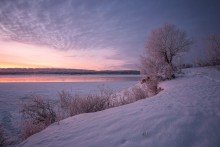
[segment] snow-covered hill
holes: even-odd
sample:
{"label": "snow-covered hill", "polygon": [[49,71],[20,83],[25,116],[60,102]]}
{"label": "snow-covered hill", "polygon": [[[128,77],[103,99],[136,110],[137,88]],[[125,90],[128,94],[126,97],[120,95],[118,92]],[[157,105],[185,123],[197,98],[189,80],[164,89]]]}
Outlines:
{"label": "snow-covered hill", "polygon": [[53,124],[44,130],[30,137],[26,140],[22,142],[19,146],[29,147],[36,146],[52,147],[57,146],[93,147],[106,146],[104,147],[121,146],[130,147],[128,146],[171,147],[187,147],[191,146],[202,147],[216,147],[220,146],[220,75],[220,71],[213,68],[197,68],[184,70],[185,75],[177,79],[161,83],[160,86],[165,89],[157,95],[134,103],[115,108],[110,109],[95,113],[83,114],[66,119],[58,123]]}

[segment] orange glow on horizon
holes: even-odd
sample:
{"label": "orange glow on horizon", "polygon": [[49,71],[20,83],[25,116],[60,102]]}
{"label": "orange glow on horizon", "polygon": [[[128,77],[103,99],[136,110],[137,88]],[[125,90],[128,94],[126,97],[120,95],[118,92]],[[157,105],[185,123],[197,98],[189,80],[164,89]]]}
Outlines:
{"label": "orange glow on horizon", "polygon": [[1,68],[51,68],[53,67],[45,66],[34,65],[28,64],[20,64],[14,63],[2,62],[1,60],[0,64],[1,62],[0,67]]}
{"label": "orange glow on horizon", "polygon": [[62,77],[58,76],[60,77],[46,76],[21,76],[15,77],[17,76],[9,77],[11,76],[7,77],[4,77],[6,76],[2,77],[0,75],[0,83],[18,83],[22,82],[23,83],[36,82],[34,83],[39,82],[37,83],[44,82],[102,82],[106,80],[107,79],[94,77],[89,76],[91,77],[79,76],[75,75],[73,76],[64,76]]}
{"label": "orange glow on horizon", "polygon": [[62,68],[77,69],[100,70],[104,70],[108,69],[111,70],[115,67],[119,67],[124,64],[125,61],[108,58],[117,55],[117,51],[112,49],[108,49],[80,50],[59,50],[45,47],[26,44],[15,42],[0,42],[0,68]]}

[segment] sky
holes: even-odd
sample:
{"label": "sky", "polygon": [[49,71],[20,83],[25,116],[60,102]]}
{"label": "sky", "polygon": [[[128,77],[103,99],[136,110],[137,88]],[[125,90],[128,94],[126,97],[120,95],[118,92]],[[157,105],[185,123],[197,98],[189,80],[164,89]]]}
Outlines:
{"label": "sky", "polygon": [[220,2],[217,0],[131,0],[38,0],[0,0],[0,68],[67,68],[86,69],[101,70],[138,69],[140,55],[143,54],[147,39],[152,30],[162,26],[167,23],[174,24],[179,28],[186,31],[189,37],[193,39],[194,43],[190,52],[184,56],[184,61],[188,62],[192,62],[207,55],[205,49],[207,36],[211,34],[220,34]]}

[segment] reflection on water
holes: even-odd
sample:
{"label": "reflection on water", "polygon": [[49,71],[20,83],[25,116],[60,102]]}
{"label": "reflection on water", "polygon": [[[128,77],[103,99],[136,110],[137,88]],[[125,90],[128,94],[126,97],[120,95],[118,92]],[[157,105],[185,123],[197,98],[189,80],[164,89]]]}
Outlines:
{"label": "reflection on water", "polygon": [[104,82],[121,81],[137,81],[140,79],[140,75],[0,75],[0,83],[4,83],[23,82]]}

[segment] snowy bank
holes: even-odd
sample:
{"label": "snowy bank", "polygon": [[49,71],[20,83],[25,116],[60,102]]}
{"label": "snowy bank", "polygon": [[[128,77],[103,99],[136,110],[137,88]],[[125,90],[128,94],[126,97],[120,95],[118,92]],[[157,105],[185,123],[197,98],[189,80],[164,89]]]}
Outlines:
{"label": "snowy bank", "polygon": [[220,126],[220,71],[213,68],[197,68],[193,69],[186,69],[183,77],[174,80],[162,82],[160,86],[165,89],[157,95],[153,97],[138,101],[134,103],[94,113],[82,114],[66,119],[58,123],[51,125],[44,130],[30,137],[19,145],[20,146],[28,147],[33,146],[46,146],[50,147],[55,146],[76,146],[80,147],[95,146],[148,146],[179,147],[192,146],[205,147],[210,146],[214,147],[220,146]]}

